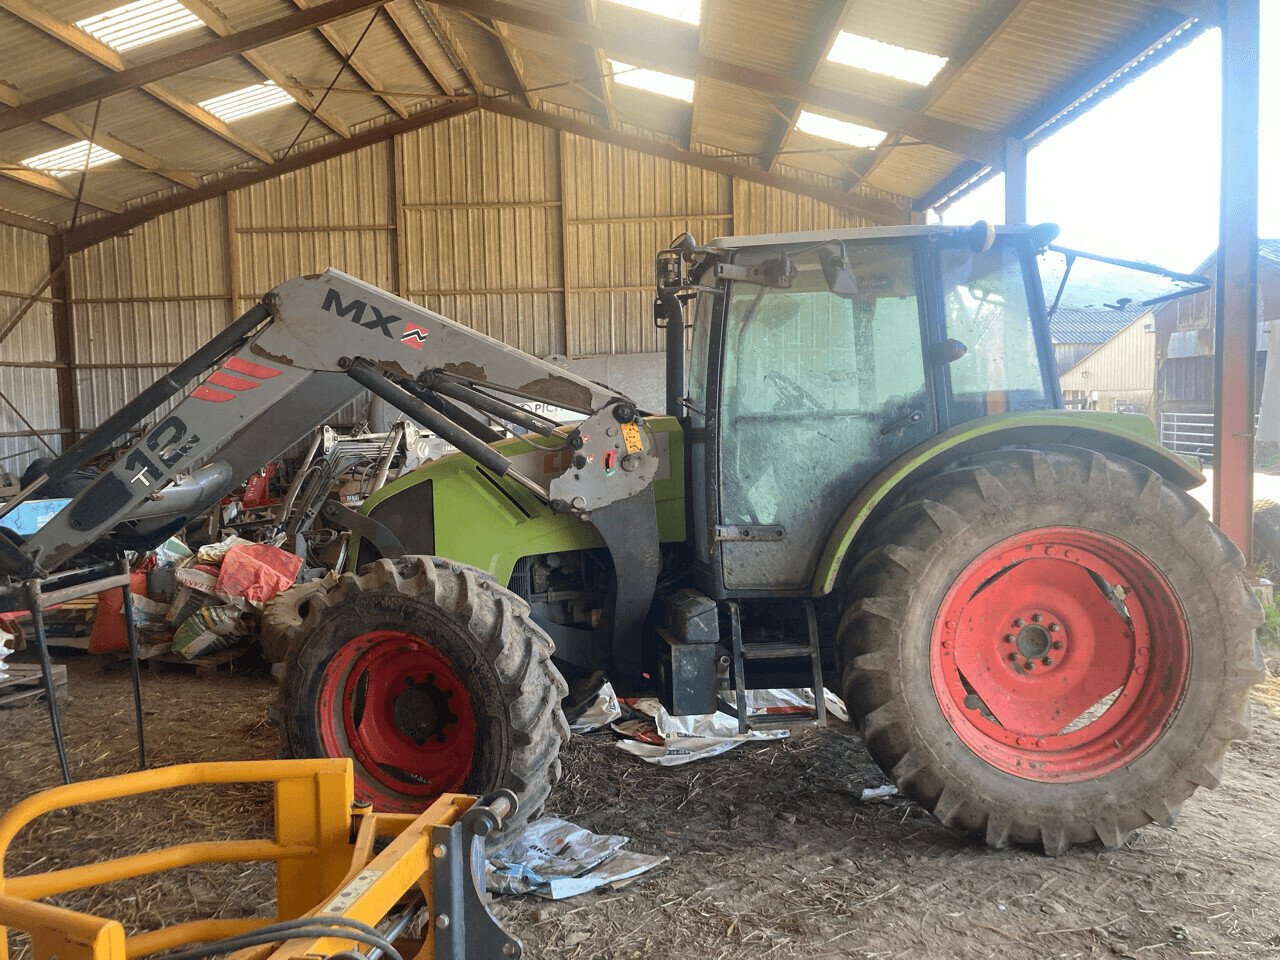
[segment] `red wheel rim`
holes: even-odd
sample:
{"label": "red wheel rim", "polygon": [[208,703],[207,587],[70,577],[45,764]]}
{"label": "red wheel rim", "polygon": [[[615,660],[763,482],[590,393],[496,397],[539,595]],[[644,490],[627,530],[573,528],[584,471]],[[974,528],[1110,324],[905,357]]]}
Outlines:
{"label": "red wheel rim", "polygon": [[1191,655],[1189,633],[1180,604],[1166,579],[1147,558],[1124,542],[1098,532],[1076,528],[1056,527],[1031,530],[998,543],[973,561],[959,576],[942,602],[931,637],[931,675],[934,692],[948,723],[969,749],[995,768],[1024,779],[1047,782],[1074,782],[1097,778],[1132,762],[1157,740],[1176,714],[1186,684]]}
{"label": "red wheel rim", "polygon": [[328,756],[351,756],[357,765],[356,795],[386,810],[417,810],[443,792],[460,792],[471,771],[476,737],[476,722],[469,692],[450,659],[421,637],[400,631],[379,630],[357,636],[342,647],[329,662],[322,677],[319,710],[321,740]]}

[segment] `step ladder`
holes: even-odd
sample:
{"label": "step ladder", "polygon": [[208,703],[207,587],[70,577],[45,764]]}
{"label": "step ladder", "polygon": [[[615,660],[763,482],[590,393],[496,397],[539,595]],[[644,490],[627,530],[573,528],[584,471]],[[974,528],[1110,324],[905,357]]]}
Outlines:
{"label": "step ladder", "polygon": [[[808,638],[808,643],[785,643],[771,642],[747,644],[743,642],[740,608],[735,601],[725,601],[730,615],[735,702],[731,709],[726,703],[727,711],[736,716],[739,733],[743,734],[754,728],[773,728],[805,724],[824,725],[826,721],[825,691],[817,619],[812,601],[806,598],[803,602]],[[814,710],[775,714],[765,713],[751,714],[747,705],[745,668],[746,662],[801,658],[809,658],[813,680]]]}

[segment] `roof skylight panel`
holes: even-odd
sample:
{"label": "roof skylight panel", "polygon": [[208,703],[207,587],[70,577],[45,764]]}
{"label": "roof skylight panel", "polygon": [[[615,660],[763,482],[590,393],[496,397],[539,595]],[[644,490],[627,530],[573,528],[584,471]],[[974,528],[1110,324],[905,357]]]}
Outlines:
{"label": "roof skylight panel", "polygon": [[131,3],[76,22],[77,27],[116,50],[121,52],[189,30],[204,26],[203,22],[176,0],[136,0]]}
{"label": "roof skylight panel", "polygon": [[923,86],[928,85],[946,64],[949,58],[905,48],[841,30],[827,58],[834,62]]}

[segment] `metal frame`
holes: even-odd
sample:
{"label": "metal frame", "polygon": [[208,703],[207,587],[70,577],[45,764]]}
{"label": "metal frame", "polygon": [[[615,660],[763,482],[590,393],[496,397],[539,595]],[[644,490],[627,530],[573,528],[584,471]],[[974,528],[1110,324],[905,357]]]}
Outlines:
{"label": "metal frame", "polygon": [[[352,921],[385,929],[388,940],[410,935],[406,927],[421,914],[427,923],[419,956],[445,960],[520,956],[522,944],[505,933],[489,911],[483,889],[484,839],[516,811],[515,796],[505,791],[483,802],[472,796],[445,793],[422,814],[383,814],[353,803],[353,773],[350,759],[225,762],[180,765],[55,788],[26,798],[0,819],[0,960],[8,960],[6,926],[31,935],[36,960],[130,960],[210,940],[258,932],[270,935],[272,925],[306,917],[316,922],[292,934],[282,929],[273,950],[253,949],[250,955],[274,960],[331,955],[356,945],[333,930]],[[13,838],[39,817],[74,806],[140,796],[169,789],[245,783],[274,783],[275,838],[193,842],[80,866],[5,878],[4,857]],[[39,902],[46,897],[182,867],[224,862],[272,862],[276,864],[277,909],[275,921],[252,917],[196,920],[127,936],[121,922]],[[407,894],[422,904],[387,923],[386,919]]]}
{"label": "metal frame", "polygon": [[[65,571],[46,578],[34,578],[6,587],[0,585],[0,609],[15,611],[24,609],[30,613],[34,631],[34,640],[41,666],[50,722],[63,781],[69,785],[72,781],[66,751],[47,640],[43,612],[46,607],[119,588],[122,595],[122,614],[125,622],[132,679],[139,769],[146,769],[146,759],[138,651],[133,612],[130,565],[123,558],[113,563]],[[3,859],[0,855],[0,882],[2,878]],[[4,950],[0,947],[0,960]]]}

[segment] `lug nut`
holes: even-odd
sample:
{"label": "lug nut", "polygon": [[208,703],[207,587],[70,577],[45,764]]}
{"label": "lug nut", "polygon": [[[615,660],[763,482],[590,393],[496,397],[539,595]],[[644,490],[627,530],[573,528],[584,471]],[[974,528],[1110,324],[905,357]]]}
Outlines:
{"label": "lug nut", "polygon": [[1054,622],[1049,625],[1049,630],[1052,632],[1057,632],[1061,629],[1058,623]]}
{"label": "lug nut", "polygon": [[1053,649],[1060,650],[1064,648],[1064,645],[1062,641],[1058,640],[1053,642],[1052,645]]}
{"label": "lug nut", "polygon": [[1041,661],[1043,665],[1047,667],[1053,665],[1053,659],[1049,656],[1045,656]]}
{"label": "lug nut", "polygon": [[1016,652],[1012,652],[1008,655],[1008,659],[1012,662],[1016,662],[1018,659],[1018,655]]}
{"label": "lug nut", "polygon": [[1035,667],[1034,661],[1028,660],[1024,663],[1024,668],[1027,670],[1031,670]]}
{"label": "lug nut", "polygon": [[1004,637],[1004,641],[1009,643],[1014,642],[1016,638],[1013,634],[1008,634]]}
{"label": "lug nut", "polygon": [[1017,618],[1014,622],[1014,626],[1019,628],[1024,627],[1026,623],[1025,619],[1021,618]]}
{"label": "lug nut", "polygon": [[1040,613],[1035,613],[1032,618],[1033,622],[1038,624],[1043,622],[1043,617]]}

